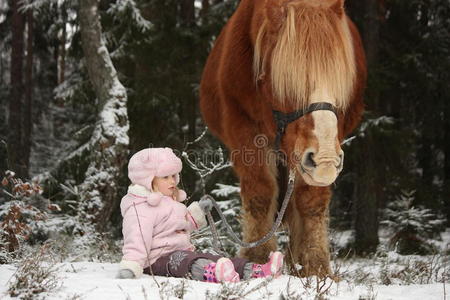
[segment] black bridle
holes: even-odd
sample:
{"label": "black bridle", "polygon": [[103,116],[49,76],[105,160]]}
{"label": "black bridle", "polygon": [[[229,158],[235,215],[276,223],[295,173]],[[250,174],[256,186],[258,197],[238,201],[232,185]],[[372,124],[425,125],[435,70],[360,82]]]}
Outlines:
{"label": "black bridle", "polygon": [[288,124],[300,118],[305,115],[314,111],[321,110],[328,110],[333,112],[337,116],[337,110],[335,106],[330,103],[324,102],[311,103],[306,109],[294,111],[295,112],[286,113],[274,110],[272,110],[275,122],[277,126],[277,130],[275,142],[275,150],[278,151],[279,149],[282,137]]}

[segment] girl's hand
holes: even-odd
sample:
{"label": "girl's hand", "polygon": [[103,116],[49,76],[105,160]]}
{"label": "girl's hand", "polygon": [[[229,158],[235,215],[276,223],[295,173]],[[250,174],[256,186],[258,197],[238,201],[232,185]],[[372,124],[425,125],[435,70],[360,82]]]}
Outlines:
{"label": "girl's hand", "polygon": [[174,189],[174,191],[172,197],[175,201],[178,201],[179,194],[179,190],[176,186]]}
{"label": "girl's hand", "polygon": [[206,213],[212,210],[213,204],[210,198],[205,196],[204,196],[200,199],[199,204],[199,205],[203,212]]}
{"label": "girl's hand", "polygon": [[120,269],[117,274],[116,277],[118,279],[132,279],[136,277],[133,272],[129,269]]}

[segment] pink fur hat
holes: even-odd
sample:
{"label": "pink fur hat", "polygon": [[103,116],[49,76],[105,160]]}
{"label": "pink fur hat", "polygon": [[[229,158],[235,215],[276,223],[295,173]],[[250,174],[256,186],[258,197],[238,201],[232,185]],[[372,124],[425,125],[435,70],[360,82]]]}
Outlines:
{"label": "pink fur hat", "polygon": [[176,183],[179,183],[179,173],[182,169],[182,161],[176,156],[171,148],[146,148],[134,154],[131,158],[128,165],[128,176],[132,183],[143,186],[152,192],[152,186],[151,184],[155,176],[162,177],[176,174]]}

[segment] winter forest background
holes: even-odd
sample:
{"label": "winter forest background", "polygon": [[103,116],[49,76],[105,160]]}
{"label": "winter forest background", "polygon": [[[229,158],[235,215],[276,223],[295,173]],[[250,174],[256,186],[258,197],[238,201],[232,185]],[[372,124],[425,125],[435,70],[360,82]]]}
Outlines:
{"label": "winter forest background", "polygon": [[[126,168],[129,157],[140,149],[151,146],[168,146],[185,153],[181,184],[193,201],[212,191],[229,211],[239,212],[236,189],[237,181],[228,163],[227,150],[205,129],[198,106],[198,88],[203,66],[214,40],[239,1],[235,0],[100,0],[97,12],[89,9],[98,2],[94,0],[0,0],[0,172],[4,176],[0,196],[0,264],[12,263],[26,256],[27,251],[50,240],[60,241],[52,244],[64,256],[84,255],[90,259],[120,258],[121,220],[119,203],[129,184]],[[349,234],[343,243],[332,243],[336,257],[353,256],[372,257],[381,251],[394,251],[401,255],[443,255],[448,261],[449,247],[439,247],[441,235],[450,224],[450,2],[445,0],[346,0],[346,10],[359,28],[365,46],[369,69],[368,84],[365,95],[366,111],[363,122],[343,149],[346,153],[345,169],[336,182],[330,211],[330,231]],[[189,159],[189,153],[196,153],[195,160]],[[95,26],[99,16],[102,26]]]}

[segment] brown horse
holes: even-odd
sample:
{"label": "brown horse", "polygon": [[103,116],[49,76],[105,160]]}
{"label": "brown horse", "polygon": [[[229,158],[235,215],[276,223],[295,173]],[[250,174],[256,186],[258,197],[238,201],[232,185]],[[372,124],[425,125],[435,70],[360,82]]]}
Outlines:
{"label": "brown horse", "polygon": [[[279,203],[278,198],[283,196],[286,168],[282,169],[270,153],[279,148],[284,157],[281,161],[284,166],[297,172],[294,192],[283,221],[290,233],[288,256],[291,265],[298,263],[303,266],[301,276],[315,275],[324,276],[331,273],[327,230],[329,201],[331,196],[329,185],[333,183],[343,167],[343,153],[339,143],[359,124],[363,109],[362,95],[366,80],[365,56],[358,30],[344,12],[343,0],[242,0],[217,39],[205,66],[200,88],[200,104],[204,120],[210,129],[230,150],[234,169],[240,180],[243,211],[243,235],[245,241],[250,242],[260,238],[271,229]],[[269,253],[277,248],[276,240],[272,239],[259,247],[241,250],[241,256],[260,262],[265,262]]]}

